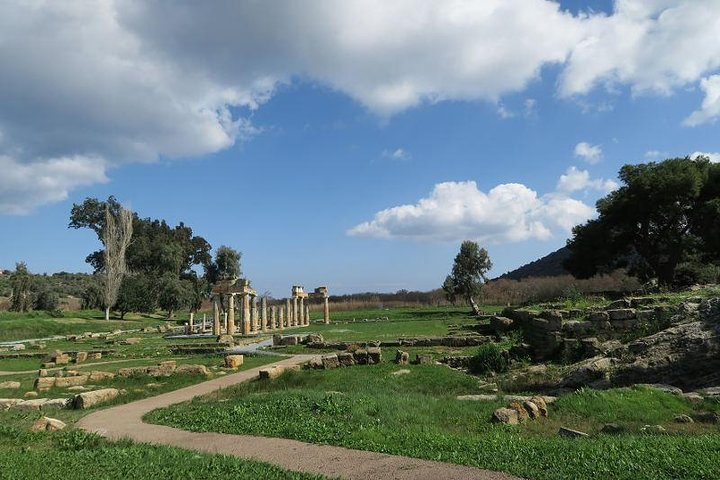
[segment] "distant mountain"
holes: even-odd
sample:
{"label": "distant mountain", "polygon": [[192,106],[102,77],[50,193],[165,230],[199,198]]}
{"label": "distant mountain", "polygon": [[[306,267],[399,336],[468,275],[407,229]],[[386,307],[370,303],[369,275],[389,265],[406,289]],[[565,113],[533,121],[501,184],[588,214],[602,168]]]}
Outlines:
{"label": "distant mountain", "polygon": [[529,263],[517,269],[502,275],[497,278],[505,278],[514,280],[518,280],[530,277],[546,277],[559,276],[569,274],[562,266],[563,261],[570,256],[570,252],[567,247],[563,247],[558,250],[547,255],[539,259]]}

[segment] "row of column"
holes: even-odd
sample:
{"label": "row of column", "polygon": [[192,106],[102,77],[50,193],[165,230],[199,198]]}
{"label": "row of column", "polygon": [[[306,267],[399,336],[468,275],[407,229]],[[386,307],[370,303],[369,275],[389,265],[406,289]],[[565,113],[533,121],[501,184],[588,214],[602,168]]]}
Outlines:
{"label": "row of column", "polygon": [[[220,295],[213,297],[213,320],[212,331],[214,335],[242,333],[244,335],[260,332],[266,332],[310,325],[310,310],[309,305],[305,305],[302,298],[287,299],[285,306],[267,306],[267,298],[262,298],[257,306],[254,301],[254,296],[245,294],[227,294],[225,298],[227,303],[225,314],[221,313],[221,300]],[[239,329],[236,323],[235,295],[240,295],[241,307],[239,311]],[[194,328],[191,316],[190,331]]]}

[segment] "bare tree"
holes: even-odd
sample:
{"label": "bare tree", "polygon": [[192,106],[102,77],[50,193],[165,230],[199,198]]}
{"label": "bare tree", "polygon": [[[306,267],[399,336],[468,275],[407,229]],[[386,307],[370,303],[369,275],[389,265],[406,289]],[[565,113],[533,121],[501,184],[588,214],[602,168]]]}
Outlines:
{"label": "bare tree", "polygon": [[104,289],[103,296],[105,311],[105,319],[109,321],[110,308],[116,303],[123,278],[128,272],[126,260],[126,251],[131,241],[133,226],[133,212],[121,206],[117,213],[113,214],[107,205],[105,211],[105,226],[102,232],[102,240],[105,247],[103,254],[104,264],[103,284]]}

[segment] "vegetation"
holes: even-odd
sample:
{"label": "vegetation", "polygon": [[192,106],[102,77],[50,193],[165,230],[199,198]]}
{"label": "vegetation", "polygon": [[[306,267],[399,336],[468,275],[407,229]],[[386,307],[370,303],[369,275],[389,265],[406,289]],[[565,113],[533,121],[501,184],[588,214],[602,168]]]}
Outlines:
{"label": "vegetation", "polygon": [[103,305],[105,312],[105,320],[109,320],[110,308],[115,305],[122,282],[128,271],[126,259],[126,252],[131,242],[133,223],[133,213],[120,205],[115,212],[111,212],[110,207],[106,203],[105,208],[105,224],[101,231],[102,242],[104,246],[102,279],[103,293]]}
{"label": "vegetation", "polygon": [[458,297],[465,299],[477,311],[474,298],[479,294],[484,283],[487,282],[486,274],[492,267],[487,251],[479,246],[477,242],[466,240],[461,245],[460,250],[455,258],[451,274],[446,277],[442,287],[446,294],[447,298],[450,302],[454,303]]}
{"label": "vegetation", "polygon": [[27,312],[31,306],[31,298],[30,289],[31,291],[32,278],[28,271],[26,264],[24,262],[16,263],[16,268],[11,278],[12,290],[11,304],[10,308],[12,311],[23,312]]}
{"label": "vegetation", "polygon": [[240,479],[319,479],[324,477],[289,471],[261,462],[240,459],[228,456],[190,453],[183,449],[136,444],[128,441],[110,442],[95,435],[76,430],[69,430],[52,433],[31,433],[25,430],[0,424],[0,462],[3,479],[21,479],[114,478],[137,479],[155,478],[184,480],[189,478]]}
{"label": "vegetation", "polygon": [[[437,460],[499,470],[532,479],[588,479],[601,478],[624,479],[646,478],[669,479],[679,478],[698,479],[713,477],[720,459],[720,436],[715,427],[672,423],[673,414],[693,412],[693,408],[719,408],[711,404],[694,407],[683,399],[661,392],[639,388],[603,392],[583,391],[564,397],[551,407],[550,418],[515,427],[502,426],[490,423],[492,411],[508,403],[502,400],[482,402],[458,401],[455,395],[477,393],[476,379],[440,366],[409,366],[410,374],[397,376],[390,374],[398,368],[390,363],[371,367],[355,367],[326,371],[291,372],[273,381],[243,384],[191,402],[152,412],[149,421],[197,431],[213,431],[283,437]],[[560,425],[583,429],[597,435],[588,439],[562,439],[555,434]],[[604,421],[618,422],[628,433],[615,436],[596,434]],[[640,429],[645,423],[665,425],[671,433],[664,435],[641,434]]]}
{"label": "vegetation", "polygon": [[572,253],[565,263],[566,268],[576,276],[584,278],[620,267],[626,267],[633,274],[644,280],[655,278],[663,285],[690,284],[700,282],[714,282],[718,280],[720,252],[720,165],[711,163],[708,158],[700,157],[693,159],[687,157],[669,159],[662,162],[622,166],[619,176],[624,185],[597,202],[599,217],[575,228],[568,246]]}
{"label": "vegetation", "polygon": [[509,360],[506,353],[497,343],[491,342],[480,346],[476,354],[471,358],[469,368],[472,373],[477,374],[486,374],[491,372],[498,373],[502,373],[507,371],[509,366]]}
{"label": "vegetation", "polygon": [[242,274],[240,264],[241,253],[227,246],[222,245],[217,249],[214,262],[208,264],[207,277],[209,283],[214,283],[220,280],[231,280],[239,278]]}

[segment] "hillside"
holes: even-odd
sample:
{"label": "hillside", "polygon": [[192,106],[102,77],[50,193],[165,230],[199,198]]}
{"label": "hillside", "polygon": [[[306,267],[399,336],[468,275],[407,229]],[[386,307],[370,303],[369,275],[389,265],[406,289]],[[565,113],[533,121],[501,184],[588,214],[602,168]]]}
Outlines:
{"label": "hillside", "polygon": [[539,259],[522,266],[510,272],[504,274],[497,278],[519,280],[531,277],[548,277],[564,275],[569,273],[563,268],[562,263],[570,254],[568,247],[563,247]]}

